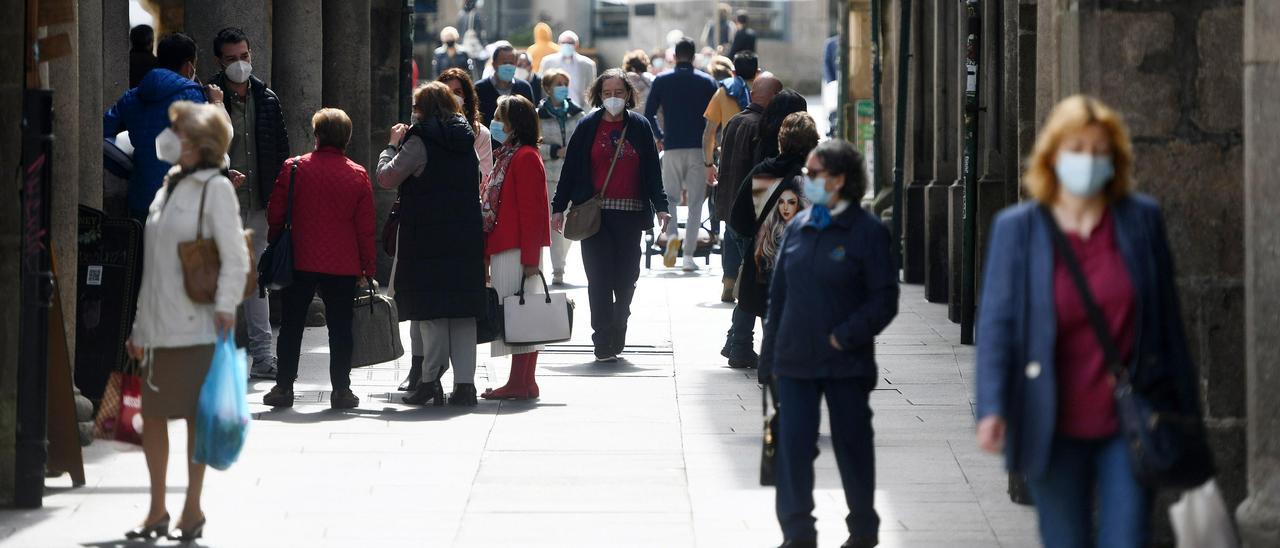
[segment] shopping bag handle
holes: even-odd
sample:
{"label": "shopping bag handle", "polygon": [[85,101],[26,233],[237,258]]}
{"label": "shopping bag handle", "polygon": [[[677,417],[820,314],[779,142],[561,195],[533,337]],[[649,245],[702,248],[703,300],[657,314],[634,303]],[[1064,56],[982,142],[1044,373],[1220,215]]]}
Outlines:
{"label": "shopping bag handle", "polygon": [[368,296],[368,307],[370,315],[374,315],[374,299],[378,290],[378,285],[375,279],[369,278],[366,288]]}
{"label": "shopping bag handle", "polygon": [[[544,274],[539,268],[538,275],[541,280],[544,290],[546,304],[551,304],[551,294]],[[525,284],[527,277],[522,274],[521,275],[520,289],[514,294],[520,298],[519,305],[525,305]]]}

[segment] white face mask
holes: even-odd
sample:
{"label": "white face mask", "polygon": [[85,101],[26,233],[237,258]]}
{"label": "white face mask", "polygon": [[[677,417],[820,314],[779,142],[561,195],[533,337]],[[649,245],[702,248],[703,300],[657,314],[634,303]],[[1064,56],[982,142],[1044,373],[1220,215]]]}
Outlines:
{"label": "white face mask", "polygon": [[521,68],[517,68],[515,75],[516,79],[527,81],[529,80],[530,72],[528,69]]}
{"label": "white face mask", "polygon": [[156,157],[165,162],[171,164],[178,164],[183,153],[181,139],[169,128],[165,128],[157,137],[155,141]]}
{"label": "white face mask", "polygon": [[460,109],[465,109],[465,100],[461,95],[454,94],[453,96],[456,103]]}
{"label": "white face mask", "polygon": [[252,73],[252,65],[247,61],[240,60],[228,65],[224,70],[227,77],[231,82],[241,84],[247,81]]}
{"label": "white face mask", "polygon": [[619,97],[612,97],[604,99],[603,104],[604,108],[612,115],[616,116],[623,112],[626,107],[625,100]]}

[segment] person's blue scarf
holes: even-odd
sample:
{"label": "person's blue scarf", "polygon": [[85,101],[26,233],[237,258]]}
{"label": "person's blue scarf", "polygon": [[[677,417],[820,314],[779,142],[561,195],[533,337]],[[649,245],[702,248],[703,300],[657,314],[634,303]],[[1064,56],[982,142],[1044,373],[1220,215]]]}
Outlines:
{"label": "person's blue scarf", "polygon": [[739,76],[726,79],[720,82],[721,86],[725,89],[727,95],[736,101],[740,108],[744,110],[750,105],[750,90],[745,80]]}
{"label": "person's blue scarf", "polygon": [[819,230],[822,230],[829,226],[832,220],[830,208],[824,204],[814,204],[811,208],[809,218],[805,225],[813,227]]}

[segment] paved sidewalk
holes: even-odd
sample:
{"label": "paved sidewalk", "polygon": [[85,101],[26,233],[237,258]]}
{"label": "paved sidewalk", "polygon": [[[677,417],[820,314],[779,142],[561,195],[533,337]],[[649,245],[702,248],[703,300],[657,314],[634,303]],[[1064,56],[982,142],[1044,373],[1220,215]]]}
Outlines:
{"label": "paved sidewalk", "polygon": [[[475,409],[416,408],[400,404],[395,386],[407,371],[409,359],[353,372],[353,388],[363,400],[357,411],[329,411],[325,329],[308,329],[299,390],[304,397],[293,410],[273,411],[255,403],[249,441],[240,461],[227,472],[208,472],[204,505],[209,521],[205,546],[393,546],[522,547],[526,546],[767,547],[782,541],[773,513],[773,490],[758,486],[760,405],[753,372],[728,369],[718,354],[731,308],[719,302],[719,265],[694,275],[658,268],[642,273],[625,362],[592,364],[585,287],[570,288],[578,305],[575,340],[543,353],[538,370],[542,399],[536,403],[482,402]],[[1009,503],[999,459],[979,453],[972,440],[972,348],[958,345],[958,328],[946,320],[944,306],[925,303],[920,287],[904,286],[901,313],[877,344],[883,379],[873,396],[878,464],[877,506],[882,518],[881,547],[960,547],[1037,546],[1032,512]],[[66,477],[51,479],[43,510],[0,512],[0,546],[125,546],[118,537],[146,513],[148,482],[141,448],[100,440],[85,450],[88,486],[72,490]],[[825,425],[818,467],[817,514],[822,546],[837,546],[845,540],[843,498]],[[184,426],[173,422],[169,509],[179,512],[185,483]],[[489,358],[483,346],[477,382],[480,390],[506,382],[508,360]],[[253,382],[251,402],[258,402],[271,383]],[[571,264],[570,283],[585,284],[580,264]]]}

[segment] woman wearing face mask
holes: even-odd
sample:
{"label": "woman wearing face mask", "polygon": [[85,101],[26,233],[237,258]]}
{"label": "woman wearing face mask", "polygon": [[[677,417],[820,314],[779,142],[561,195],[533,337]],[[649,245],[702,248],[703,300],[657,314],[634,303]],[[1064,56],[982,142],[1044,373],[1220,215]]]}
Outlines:
{"label": "woman wearing face mask", "polygon": [[[539,148],[546,169],[548,196],[554,196],[559,182],[568,144],[584,116],[585,111],[570,98],[570,76],[562,70],[552,69],[543,75],[542,81],[546,97],[538,108],[538,115],[541,125],[542,143]],[[553,269],[552,284],[559,285],[564,284],[564,273],[567,256],[571,242],[558,232],[553,231],[551,235],[551,257]]]}
{"label": "woman wearing face mask", "polygon": [[1095,301],[1117,360],[1135,371],[1130,383],[1159,407],[1199,417],[1198,376],[1188,354],[1174,281],[1176,277],[1160,208],[1151,198],[1132,192],[1132,146],[1120,116],[1098,100],[1084,95],[1064,99],[1052,111],[1029,159],[1023,185],[1033,199],[1000,212],[993,224],[977,329],[977,444],[990,453],[1004,451],[1009,471],[1027,476],[1039,517],[1041,537],[1045,547],[1137,547],[1146,545],[1151,494],[1134,478],[1124,438],[1119,433],[1113,389],[1115,381],[1067,259],[1054,245],[1055,226],[1059,227]]}
{"label": "woman wearing face mask", "polygon": [[[491,285],[501,299],[516,294],[523,287],[531,293],[543,293],[540,265],[542,249],[551,243],[545,170],[538,149],[540,139],[538,115],[533,104],[518,96],[502,98],[494,116],[512,130],[497,154],[494,175],[482,191],[482,211],[487,235],[485,252],[489,260]],[[493,400],[508,399],[535,399],[539,397],[539,389],[535,380],[535,369],[540,346],[510,346],[500,339],[491,344],[491,356],[512,355],[510,378],[502,388],[486,391],[482,397]]]}
{"label": "woman wearing face mask", "polygon": [[465,119],[459,102],[446,84],[435,81],[420,87],[414,94],[414,125],[398,124],[392,128],[390,143],[380,156],[377,175],[382,188],[400,188],[400,222],[392,288],[400,319],[411,321],[418,330],[421,344],[415,344],[423,356],[418,386],[404,401],[411,404],[445,403],[441,378],[451,362],[454,369],[454,391],[448,403],[463,406],[475,406],[476,318],[486,314],[484,262],[484,239],[478,195],[480,172],[472,120]]}
{"label": "woman wearing face mask", "polygon": [[626,73],[627,79],[636,90],[637,95],[636,104],[643,105],[647,102],[648,95],[655,76],[650,71],[650,58],[643,50],[638,49],[630,52],[623,59],[622,68]]}
{"label": "woman wearing face mask", "polygon": [[655,213],[663,229],[670,218],[653,131],[644,117],[629,110],[635,106],[635,94],[621,69],[610,69],[595,80],[589,91],[590,102],[598,109],[585,117],[569,140],[559,183],[552,202],[552,226],[558,233],[563,230],[565,212],[571,204],[582,204],[604,190],[604,202],[599,233],[581,242],[582,255],[587,277],[595,355],[599,362],[616,361],[624,348],[631,303],[640,269],[640,239],[643,231],[653,227]]}
{"label": "woman wearing face mask", "polygon": [[877,545],[879,518],[874,508],[875,476],[874,449],[869,396],[878,379],[874,338],[896,317],[899,293],[896,270],[890,257],[890,230],[876,217],[858,206],[866,186],[864,161],[853,143],[837,140],[820,143],[807,158],[802,194],[813,203],[787,226],[773,269],[759,372],[761,383],[772,383],[780,407],[776,461],[777,514],[787,547],[816,547],[813,489],[821,400],[826,397],[831,434],[849,514],[846,523],[851,533],[843,548],[869,548]]}
{"label": "woman wearing face mask", "polygon": [[[170,518],[165,506],[169,444],[167,420],[174,418],[186,418],[188,449],[194,444],[197,401],[214,354],[214,344],[219,336],[233,336],[236,306],[241,302],[249,264],[235,189],[221,171],[231,138],[231,126],[218,108],[179,100],[168,108],[171,127],[162,131],[156,140],[157,157],[174,165],[151,204],[146,224],[144,268],[134,324],[126,347],[131,357],[142,362],[145,373],[141,405],[143,446],[150,477],[151,507],[141,526],[125,534],[129,539],[150,539],[167,534]],[[185,289],[177,248],[179,243],[195,240],[200,229],[217,243],[220,265],[215,304],[192,303]],[[177,538],[189,541],[201,536],[205,521],[200,502],[205,465],[189,462],[187,497],[180,517]]]}

